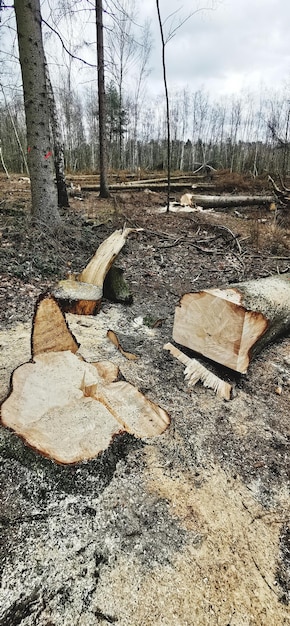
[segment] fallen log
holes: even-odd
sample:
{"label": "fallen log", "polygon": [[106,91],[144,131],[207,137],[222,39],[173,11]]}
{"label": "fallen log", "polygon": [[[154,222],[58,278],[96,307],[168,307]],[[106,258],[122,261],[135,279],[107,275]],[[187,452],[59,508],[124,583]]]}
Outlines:
{"label": "fallen log", "polygon": [[268,196],[258,196],[225,195],[213,196],[215,195],[210,195],[192,194],[191,203],[196,204],[203,207],[210,208],[228,208],[240,206],[252,206],[267,205],[270,207],[275,200],[274,196],[266,195]]}
{"label": "fallen log", "polygon": [[[143,181],[139,181],[131,183],[116,183],[109,185],[109,191],[120,191],[124,192],[129,191],[141,191],[149,188],[149,190],[165,190],[168,186],[168,182],[160,182],[157,180],[150,183]],[[189,188],[211,189],[215,186],[211,183],[203,182],[199,182],[192,184],[192,179],[188,182],[172,182],[170,186],[171,190]],[[82,185],[81,191],[88,192],[97,192],[100,190],[100,186],[97,184],[95,185]]]}
{"label": "fallen log", "polygon": [[64,317],[54,299],[47,295],[38,305],[34,318],[32,334],[32,361],[17,368],[12,375],[12,390],[1,408],[1,420],[3,425],[14,430],[30,446],[45,456],[63,464],[75,463],[94,458],[107,448],[116,436],[126,432],[138,438],[154,437],[163,433],[169,425],[170,420],[166,411],[148,399],[135,387],[124,380],[119,380],[119,370],[116,365],[108,361],[89,363],[75,353],[78,346],[67,325]]}
{"label": "fallen log", "polygon": [[201,354],[212,360],[240,373],[246,373],[250,360],[269,343],[290,330],[290,273],[232,285],[227,288],[208,289],[195,293],[187,293],[181,299],[179,304],[176,308],[173,331],[173,338],[176,342]]}

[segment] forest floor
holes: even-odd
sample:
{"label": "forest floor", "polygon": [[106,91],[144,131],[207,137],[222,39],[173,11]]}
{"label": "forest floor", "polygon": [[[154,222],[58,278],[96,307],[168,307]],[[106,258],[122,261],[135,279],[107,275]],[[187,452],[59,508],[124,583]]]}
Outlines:
{"label": "forest floor", "polygon": [[[124,224],[144,229],[130,236],[117,261],[134,296],[131,306],[105,301],[97,316],[67,316],[68,325],[80,343],[82,356],[91,361],[107,358],[119,366],[123,376],[169,413],[172,423],[163,435],[142,442],[129,435],[116,438],[106,453],[94,460],[72,466],[61,466],[29,449],[15,434],[0,425],[0,547],[0,626],[85,626],[113,623],[123,626],[281,626],[289,623],[290,573],[289,472],[290,407],[290,339],[288,335],[267,348],[251,364],[245,376],[208,363],[215,373],[234,385],[233,399],[226,403],[199,384],[190,392],[184,379],[183,366],[162,349],[165,342],[171,341],[175,306],[184,293],[290,271],[290,215],[284,211],[277,215],[265,207],[171,214],[159,213],[165,205],[166,192],[116,192],[115,199],[101,200],[95,191],[70,199],[70,208],[62,211],[62,227],[54,234],[30,220],[30,185],[15,178],[0,177],[0,402],[7,395],[12,370],[30,359],[30,338],[33,312],[38,296],[70,272],[79,274],[104,239]],[[228,175],[217,177],[215,192],[260,193],[264,184]],[[135,353],[139,358],[128,362],[106,338],[107,328],[115,330],[124,349]]]}

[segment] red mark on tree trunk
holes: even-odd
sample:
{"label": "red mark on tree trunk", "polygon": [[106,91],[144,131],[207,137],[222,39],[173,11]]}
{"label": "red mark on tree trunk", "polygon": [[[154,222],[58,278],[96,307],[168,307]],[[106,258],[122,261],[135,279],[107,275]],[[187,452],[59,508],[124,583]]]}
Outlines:
{"label": "red mark on tree trunk", "polygon": [[52,157],[52,152],[50,151],[48,151],[44,156],[45,159],[48,159],[51,155]]}

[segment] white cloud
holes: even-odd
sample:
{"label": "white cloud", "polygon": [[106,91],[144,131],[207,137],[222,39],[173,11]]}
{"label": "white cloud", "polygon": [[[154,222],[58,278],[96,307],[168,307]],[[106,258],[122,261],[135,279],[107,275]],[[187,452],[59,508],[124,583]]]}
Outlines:
{"label": "white cloud", "polygon": [[[187,85],[196,90],[202,85],[207,90],[216,94],[256,88],[262,83],[276,89],[283,86],[290,76],[290,45],[289,40],[290,0],[222,0],[214,11],[204,11],[192,16],[176,33],[174,38],[167,44],[166,51],[168,79],[170,84],[181,87]],[[152,57],[152,65],[151,86],[153,90],[162,88],[161,54],[155,0],[147,0],[139,15],[151,16],[155,42]],[[160,9],[164,19],[177,8],[182,7],[182,11],[176,15],[176,24],[179,16],[186,16],[198,5],[189,0],[178,1],[174,0],[160,0]]]}

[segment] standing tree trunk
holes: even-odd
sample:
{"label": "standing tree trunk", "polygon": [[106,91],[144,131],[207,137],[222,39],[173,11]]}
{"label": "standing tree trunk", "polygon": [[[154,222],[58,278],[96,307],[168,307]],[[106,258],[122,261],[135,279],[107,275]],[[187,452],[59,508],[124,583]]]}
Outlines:
{"label": "standing tree trunk", "polygon": [[54,154],[54,161],[56,180],[57,187],[58,205],[60,207],[69,207],[69,203],[64,168],[64,155],[63,144],[59,122],[54,94],[47,64],[45,59],[46,84],[48,99],[50,118],[51,131],[53,140]]}
{"label": "standing tree trunk", "polygon": [[165,47],[166,43],[165,41],[162,22],[159,5],[159,0],[156,0],[156,5],[157,9],[160,32],[162,45],[162,59],[163,77],[165,93],[166,105],[166,114],[167,136],[167,175],[168,179],[167,194],[167,212],[169,212],[170,198],[170,187],[171,165],[171,151],[170,128],[170,119],[169,98],[167,82],[166,68],[165,57]]}
{"label": "standing tree trunk", "polygon": [[32,214],[38,220],[50,227],[54,227],[61,221],[57,206],[57,192],[54,180],[54,169],[50,138],[49,110],[45,71],[45,61],[41,25],[40,0],[15,0],[14,5],[16,17],[20,62],[22,75],[26,121],[28,153],[28,164],[31,182],[32,206]]}
{"label": "standing tree trunk", "polygon": [[105,91],[104,62],[103,26],[103,15],[102,0],[96,0],[95,8],[96,18],[97,42],[98,83],[98,95],[99,117],[99,140],[100,162],[100,198],[107,198],[110,196],[107,178],[107,157],[106,134],[106,114]]}

